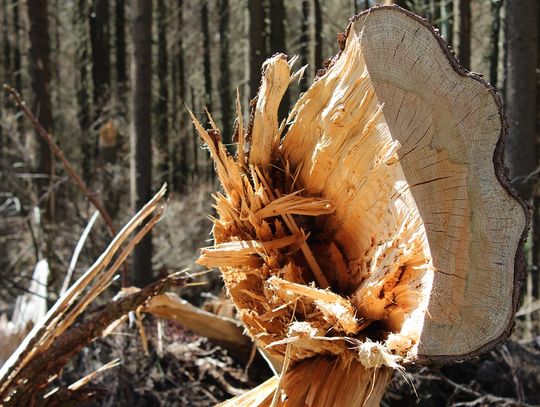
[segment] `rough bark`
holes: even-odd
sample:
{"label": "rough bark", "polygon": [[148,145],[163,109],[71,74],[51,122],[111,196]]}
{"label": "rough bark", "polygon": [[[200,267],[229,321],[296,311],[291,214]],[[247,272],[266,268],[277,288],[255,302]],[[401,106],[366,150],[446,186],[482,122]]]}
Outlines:
{"label": "rough bark", "polygon": [[[131,202],[133,211],[139,210],[151,198],[152,180],[152,142],[151,138],[152,130],[151,114],[152,106],[152,54],[151,50],[152,32],[152,2],[145,0],[136,0],[133,5],[133,43],[134,47],[133,64],[133,112],[131,138]],[[142,288],[153,280],[152,269],[152,242],[151,235],[149,232],[135,248],[133,254],[133,284]]]}
{"label": "rough bark", "polygon": [[536,63],[538,34],[537,29],[537,2],[533,0],[526,0],[519,2],[510,1],[506,3],[506,49],[507,57],[505,71],[506,75],[505,96],[506,113],[509,121],[509,136],[506,142],[506,159],[510,172],[510,177],[514,186],[525,200],[531,200],[534,176],[528,176],[536,169],[537,159],[535,150],[536,140]]}
{"label": "rough bark", "polygon": [[313,0],[315,24],[314,25],[314,34],[315,46],[314,57],[315,69],[318,70],[323,67],[323,44],[322,35],[323,25],[321,4],[320,0]]}
{"label": "rough bark", "polygon": [[95,111],[95,119],[99,118],[104,112],[103,111],[109,99],[111,90],[110,43],[109,20],[109,0],[93,0],[91,9],[90,20],[90,38],[92,53],[92,65],[93,95]]}
{"label": "rough bark", "polygon": [[[41,124],[48,132],[52,131],[53,123],[50,88],[51,73],[50,66],[50,44],[47,0],[35,0],[27,3],[28,20],[30,25],[29,32],[30,45],[29,54],[29,63],[32,94],[33,92],[32,110]],[[38,160],[36,172],[44,178],[37,178],[38,192],[40,195],[46,191],[49,185],[52,166],[52,156],[48,144],[37,134],[38,142]],[[43,208],[50,205],[49,199],[44,201]],[[47,213],[50,215],[54,212],[49,206]]]}
{"label": "rough bark", "polygon": [[[287,38],[285,9],[283,0],[270,0],[270,54],[273,55],[277,53],[287,53],[286,38]],[[290,105],[290,92],[287,90],[281,102],[278,113],[278,117],[280,122],[287,116]]]}
{"label": "rough bark", "polygon": [[185,124],[183,110],[177,107],[183,105],[187,102],[186,95],[184,64],[183,38],[184,34],[183,28],[184,24],[183,19],[183,0],[179,0],[175,9],[175,17],[174,21],[175,27],[174,31],[178,36],[175,40],[173,48],[172,66],[171,69],[172,73],[173,89],[172,108],[174,116],[174,122],[177,127],[178,139],[174,146],[173,157],[173,189],[181,193],[185,192],[187,186],[189,171],[189,167],[187,151],[190,145],[189,139],[186,135]]}
{"label": "rough bark", "polygon": [[306,73],[304,77],[300,83],[300,91],[305,92],[308,87],[307,72],[309,72],[310,68],[310,34],[309,36],[310,26],[309,22],[310,20],[310,7],[309,0],[302,0],[302,19],[300,31],[300,57],[302,66],[307,66]]}
{"label": "rough bark", "polygon": [[13,0],[12,4],[13,20],[14,40],[13,63],[15,82],[15,87],[22,96],[22,72],[21,49],[21,42],[20,33],[21,29],[20,22],[20,14],[19,10],[20,6],[20,0]]}
{"label": "rough bark", "polygon": [[498,77],[499,53],[499,40],[500,32],[501,12],[503,1],[501,0],[495,0],[491,2],[491,36],[492,52],[490,58],[489,80],[493,87],[497,87]]}
{"label": "rough bark", "polygon": [[205,88],[204,101],[205,107],[210,111],[212,111],[212,86],[211,63],[211,59],[209,25],[209,17],[208,2],[203,0],[201,7],[201,23],[203,39],[203,58],[204,80],[204,90]]}
{"label": "rough bark", "polygon": [[250,98],[255,96],[259,87],[261,78],[261,67],[264,62],[266,54],[265,39],[265,20],[263,2],[259,0],[248,0],[249,18],[249,92]]}
{"label": "rough bark", "polygon": [[492,4],[491,0],[481,0],[471,3],[471,19],[472,23],[471,38],[471,54],[470,69],[475,72],[481,73],[485,78],[489,78],[492,55],[497,46],[497,42],[493,43],[492,22]]}
{"label": "rough bark", "polygon": [[169,141],[169,133],[170,129],[169,122],[169,96],[168,43],[167,38],[168,26],[168,8],[165,0],[158,0],[157,5],[158,52],[157,59],[157,74],[159,82],[159,88],[158,99],[156,105],[156,114],[158,134],[157,137],[157,145],[159,153],[158,165],[161,182],[171,183]]}
{"label": "rough bark", "polygon": [[219,7],[220,60],[219,63],[220,72],[219,85],[220,91],[222,133],[223,141],[231,153],[234,149],[232,145],[232,108],[233,104],[231,96],[231,75],[229,59],[229,33],[230,29],[229,24],[230,19],[229,0],[220,0]]}
{"label": "rough bark", "polygon": [[126,33],[125,4],[125,0],[116,0],[115,5],[115,51],[116,59],[115,63],[116,71],[118,109],[118,113],[122,116],[126,116],[126,97],[128,78],[127,69],[126,46]]}
{"label": "rough bark", "polygon": [[75,54],[76,64],[78,68],[75,83],[77,102],[77,116],[81,133],[80,134],[80,140],[82,159],[82,175],[85,182],[89,184],[93,173],[92,162],[93,143],[89,135],[89,132],[92,118],[91,114],[90,91],[91,87],[89,81],[88,65],[90,61],[88,45],[89,45],[88,19],[87,18],[89,9],[87,0],[77,0],[74,10],[74,27],[76,35],[76,49]]}
{"label": "rough bark", "polygon": [[456,40],[457,46],[457,55],[461,65],[466,69],[470,69],[471,55],[471,4],[469,0],[456,0],[454,4],[454,15],[455,21],[457,20],[456,28],[453,36],[459,39]]}

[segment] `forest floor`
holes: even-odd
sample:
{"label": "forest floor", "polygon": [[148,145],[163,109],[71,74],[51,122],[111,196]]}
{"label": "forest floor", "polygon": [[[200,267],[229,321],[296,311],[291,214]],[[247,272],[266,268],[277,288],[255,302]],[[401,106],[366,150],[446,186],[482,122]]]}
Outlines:
{"label": "forest floor", "polygon": [[[95,397],[91,406],[211,406],[242,393],[269,378],[273,374],[261,357],[257,356],[249,362],[237,360],[226,351],[174,321],[161,321],[147,314],[144,321],[148,353],[144,350],[143,341],[136,323],[125,321],[106,337],[99,339],[72,359],[60,377],[62,383],[68,385],[116,358],[120,358],[121,364],[102,373],[87,386],[94,391]],[[524,342],[516,336],[491,352],[480,357],[460,364],[441,367],[410,367],[403,373],[396,374],[383,400],[383,406],[523,406],[540,405],[540,337]],[[197,189],[179,199],[171,196],[163,219],[154,230],[154,267],[161,275],[183,270],[193,273],[203,270],[194,263],[201,247],[210,245],[211,224],[207,216],[212,210],[211,187]],[[215,270],[198,277],[204,284],[177,291],[180,296],[198,306],[218,301],[221,305],[230,306],[223,298],[223,286],[219,275]],[[89,264],[97,250],[90,248],[82,264]]]}

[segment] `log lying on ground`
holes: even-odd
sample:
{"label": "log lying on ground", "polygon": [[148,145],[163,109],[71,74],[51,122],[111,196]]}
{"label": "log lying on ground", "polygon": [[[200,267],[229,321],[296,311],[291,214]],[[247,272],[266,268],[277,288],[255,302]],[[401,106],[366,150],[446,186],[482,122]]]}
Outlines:
{"label": "log lying on ground", "polygon": [[151,298],[146,306],[141,309],[142,312],[149,313],[159,318],[170,319],[180,322],[184,327],[193,331],[199,335],[205,337],[213,343],[218,345],[227,350],[237,359],[246,361],[251,352],[251,342],[248,337],[243,334],[243,329],[238,321],[228,318],[219,316],[196,307],[173,293],[164,293],[164,294]]}
{"label": "log lying on ground", "polygon": [[499,97],[480,77],[462,70],[434,29],[424,20],[398,7],[376,7],[354,18],[342,38],[340,52],[323,75],[302,95],[291,111],[287,130],[275,120],[280,99],[291,73],[284,55],[277,55],[266,62],[251,127],[246,133],[238,117],[238,154],[236,159],[228,155],[215,124],[208,132],[193,118],[196,127],[211,152],[224,192],[215,195],[218,218],[214,220],[215,247],[204,249],[198,263],[221,269],[227,289],[250,336],[271,355],[282,374],[226,405],[377,405],[393,370],[409,363],[447,362],[479,354],[507,337],[512,327],[524,265],[522,252],[527,226],[527,208],[510,187],[502,162],[504,128]]}

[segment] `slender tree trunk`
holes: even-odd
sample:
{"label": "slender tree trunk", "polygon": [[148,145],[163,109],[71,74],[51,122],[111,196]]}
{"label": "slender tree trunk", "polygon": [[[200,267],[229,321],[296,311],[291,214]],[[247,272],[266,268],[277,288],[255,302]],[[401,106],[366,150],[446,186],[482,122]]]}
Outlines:
{"label": "slender tree trunk", "polygon": [[2,0],[2,40],[3,44],[2,49],[3,55],[3,59],[4,81],[9,82],[11,81],[11,74],[12,70],[11,61],[11,43],[9,33],[9,29],[10,27],[8,21],[9,14],[8,9],[8,0]]}
{"label": "slender tree trunk", "polygon": [[302,0],[302,20],[301,24],[300,45],[300,51],[301,65],[304,66],[308,65],[308,69],[306,70],[306,74],[303,79],[300,83],[300,91],[305,92],[308,87],[308,82],[306,76],[309,69],[310,60],[309,55],[309,33],[310,23],[309,25],[310,15],[309,0]]}
{"label": "slender tree trunk", "polygon": [[[270,0],[270,54],[274,54],[279,52],[283,53],[287,53],[286,40],[286,17],[284,4],[284,0]],[[287,117],[290,105],[290,93],[288,89],[281,100],[278,115],[280,121]]]}
{"label": "slender tree trunk", "polygon": [[[173,31],[176,35],[174,46],[174,54],[172,64],[173,90],[174,93],[173,98],[172,105],[175,126],[177,126],[178,136],[178,140],[175,144],[173,171],[174,175],[173,180],[174,189],[181,193],[185,192],[188,180],[189,172],[188,158],[187,151],[189,147],[189,139],[185,136],[192,133],[185,131],[184,115],[182,111],[183,106],[187,101],[186,96],[185,75],[184,71],[183,30],[183,0],[178,0],[176,8],[175,28]],[[182,108],[176,108],[180,105]]]}
{"label": "slender tree trunk", "polygon": [[263,3],[261,0],[248,0],[249,16],[249,44],[250,48],[249,53],[249,85],[250,89],[249,93],[251,98],[255,97],[260,85],[261,77],[261,69],[265,59],[266,54],[265,39],[265,19]]}
{"label": "slender tree trunk", "polygon": [[168,65],[167,34],[168,30],[168,8],[165,0],[158,0],[157,5],[158,43],[157,72],[159,83],[159,93],[156,105],[157,115],[156,113],[158,133],[159,165],[160,174],[162,181],[171,184],[170,173],[169,133],[170,129],[169,124],[169,91],[168,80],[169,78]]}
{"label": "slender tree trunk", "polygon": [[471,5],[470,0],[457,0],[454,4],[454,8],[455,22],[457,19],[457,29],[455,34],[456,40],[458,46],[457,53],[461,65],[467,69],[470,69],[471,55]]}
{"label": "slender tree trunk", "polygon": [[454,19],[452,11],[453,9],[453,5],[452,0],[440,0],[440,16],[441,20],[440,24],[441,34],[446,41],[451,48],[453,44],[453,23]]}
{"label": "slender tree trunk", "polygon": [[[198,158],[200,146],[199,141],[199,136],[195,129],[193,129],[191,135],[192,133],[192,154],[193,158],[192,181],[192,185],[195,185],[200,178],[199,169],[199,160]],[[195,95],[195,91],[193,87],[190,88],[191,104],[193,106],[197,106],[197,101]]]}
{"label": "slender tree trunk", "polygon": [[127,95],[126,97],[128,79],[127,70],[126,45],[125,10],[125,0],[116,0],[115,5],[115,51],[116,59],[115,63],[116,69],[117,93],[117,97],[119,113],[122,117],[125,117],[127,113]]}
{"label": "slender tree trunk", "polygon": [[[147,0],[134,0],[133,5],[133,46],[134,50],[133,63],[133,82],[134,86],[133,95],[131,146],[131,198],[133,211],[138,211],[151,197],[152,173],[152,145],[151,138],[152,126],[151,122],[152,94],[152,54],[151,50],[152,40],[152,2]],[[152,242],[150,232],[135,248],[133,252],[133,283],[140,288],[153,281],[152,268]]]}
{"label": "slender tree trunk", "polygon": [[[8,19],[7,0],[2,0],[1,8],[2,12],[2,54],[1,52],[2,60],[2,77],[0,77],[0,81],[6,83],[10,82],[10,77],[9,79],[11,69],[10,64],[11,53],[10,49],[9,30]],[[2,125],[0,125],[0,159],[3,155],[5,144],[5,137]],[[5,100],[0,103],[0,123],[4,120],[5,109],[7,102]]]}
{"label": "slender tree trunk", "polygon": [[510,171],[510,177],[514,185],[525,200],[530,200],[534,183],[532,177],[527,176],[536,169],[537,161],[534,147],[536,143],[536,87],[537,25],[537,0],[523,0],[519,2],[511,1],[506,2],[506,50],[507,54],[506,69],[506,87],[505,98],[506,112],[509,122],[509,136],[506,142],[506,162]]}
{"label": "slender tree trunk", "polygon": [[323,27],[322,12],[320,0],[313,0],[314,8],[315,26],[314,24],[315,31],[314,35],[315,43],[315,50],[314,54],[315,64],[315,69],[318,70],[323,68],[323,46],[322,33]]}
{"label": "slender tree trunk", "polygon": [[[27,3],[28,18],[30,27],[29,32],[30,45],[29,54],[29,63],[32,93],[33,95],[32,110],[41,124],[47,131],[52,132],[53,123],[50,88],[51,73],[50,68],[50,45],[47,0],[32,0]],[[36,134],[38,147],[38,161],[36,172],[45,178],[37,178],[37,184],[39,196],[49,188],[52,165],[52,158],[49,146],[40,136]],[[55,211],[50,206],[50,200],[46,199],[42,207],[47,208],[46,215],[50,218]]]}
{"label": "slender tree trunk", "polygon": [[223,142],[231,152],[234,150],[232,146],[232,109],[233,103],[231,97],[231,88],[230,90],[231,75],[229,57],[229,30],[229,18],[230,14],[229,7],[229,0],[220,0],[219,5],[219,12],[220,18],[219,22],[220,44],[220,92],[222,119],[222,134]]}
{"label": "slender tree trunk", "polygon": [[93,143],[89,136],[89,130],[91,122],[91,116],[90,89],[88,69],[89,61],[89,51],[88,46],[89,38],[87,17],[89,9],[87,0],[77,0],[74,14],[75,40],[76,46],[75,55],[77,70],[76,84],[77,104],[77,115],[81,133],[81,138],[82,168],[83,178],[87,184],[90,182],[93,171],[92,168],[92,159]]}
{"label": "slender tree trunk", "polygon": [[20,0],[13,0],[12,4],[13,12],[13,18],[14,40],[14,51],[13,60],[14,66],[15,84],[16,88],[21,95],[23,90],[22,79],[22,64],[21,55],[20,20],[20,15],[19,8]]}
{"label": "slender tree trunk", "polygon": [[204,103],[206,108],[210,111],[212,111],[212,85],[211,68],[210,45],[209,23],[208,18],[208,1],[203,1],[201,9],[201,22],[203,38],[203,57],[204,79],[205,88]]}
{"label": "slender tree trunk", "polygon": [[94,90],[93,94],[95,110],[95,120],[103,114],[103,110],[110,96],[110,87],[111,83],[110,78],[110,46],[109,23],[109,0],[93,0],[90,18],[90,25],[92,56],[92,74]]}
{"label": "slender tree trunk", "polygon": [[498,76],[499,50],[499,44],[500,26],[501,16],[502,0],[491,1],[491,16],[492,20],[491,29],[491,35],[492,51],[490,57],[490,62],[489,79],[491,84],[495,87],[497,86]]}

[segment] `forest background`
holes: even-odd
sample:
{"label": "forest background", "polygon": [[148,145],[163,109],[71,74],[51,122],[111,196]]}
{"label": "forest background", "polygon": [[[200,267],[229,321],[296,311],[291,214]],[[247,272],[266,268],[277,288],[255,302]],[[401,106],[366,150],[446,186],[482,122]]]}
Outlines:
{"label": "forest background", "polygon": [[[169,187],[169,205],[163,221],[136,248],[122,282],[142,287],[160,276],[188,268],[193,273],[199,248],[210,244],[211,194],[217,187],[212,165],[188,117],[187,106],[206,124],[206,108],[211,113],[232,151],[236,95],[242,103],[244,120],[248,120],[250,102],[259,87],[262,62],[276,52],[299,56],[299,65],[307,66],[303,80],[291,86],[280,109],[281,118],[310,84],[326,59],[337,53],[337,33],[344,31],[351,16],[384,1],[359,0],[200,0],[0,0],[0,81],[16,89],[44,129],[48,131],[95,198],[110,216],[110,223],[98,220],[80,253],[73,280],[96,259],[110,240],[109,229],[121,226],[166,182]],[[539,7],[537,0],[407,0],[394,2],[430,20],[456,54],[463,67],[483,75],[501,94],[510,128],[506,143],[506,161],[514,186],[534,208],[532,226],[527,248],[528,269],[515,339],[528,344],[539,335],[538,312],[540,308],[540,230],[538,177],[539,82]],[[53,303],[66,283],[66,275],[76,243],[95,209],[56,160],[50,148],[6,91],[0,100],[0,313],[11,314],[17,297],[29,289],[35,264],[46,258],[50,269],[47,287],[47,302]],[[216,274],[209,274],[206,286],[183,291],[182,295],[198,305],[220,296],[221,283]]]}

